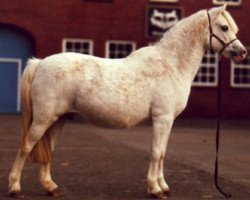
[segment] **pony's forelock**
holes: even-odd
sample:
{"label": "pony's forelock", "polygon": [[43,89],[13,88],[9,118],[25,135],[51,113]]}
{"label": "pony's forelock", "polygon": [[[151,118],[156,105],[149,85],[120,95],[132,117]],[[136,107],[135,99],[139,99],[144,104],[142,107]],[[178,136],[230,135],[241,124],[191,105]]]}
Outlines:
{"label": "pony's forelock", "polygon": [[232,31],[236,34],[238,31],[239,30],[237,25],[236,24],[234,20],[228,11],[224,10],[226,11],[222,12],[222,16],[225,17],[225,18],[227,21]]}

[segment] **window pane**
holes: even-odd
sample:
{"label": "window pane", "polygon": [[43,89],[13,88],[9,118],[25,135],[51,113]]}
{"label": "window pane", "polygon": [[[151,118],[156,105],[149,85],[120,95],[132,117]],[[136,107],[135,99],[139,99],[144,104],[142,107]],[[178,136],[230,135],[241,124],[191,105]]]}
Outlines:
{"label": "window pane", "polygon": [[133,42],[117,41],[108,41],[108,47],[109,47],[107,51],[108,51],[107,54],[109,58],[123,58],[127,56],[134,50],[133,47],[134,42],[133,44]]}
{"label": "window pane", "polygon": [[[237,63],[232,62],[232,66],[231,64],[232,69],[231,72],[232,72],[231,77],[231,85],[234,87],[241,87],[250,88],[250,56],[248,55],[246,59],[240,63],[235,64]],[[249,46],[248,48],[248,52],[250,50]]]}
{"label": "window pane", "polygon": [[217,86],[217,82],[218,76],[217,72],[218,64],[218,55],[209,50],[204,54],[200,68],[193,82],[193,86],[205,86],[203,87],[212,86]]}
{"label": "window pane", "polygon": [[90,40],[76,39],[65,39],[66,41],[64,45],[64,51],[67,52],[75,52],[87,54],[92,54],[92,49],[91,42]]}

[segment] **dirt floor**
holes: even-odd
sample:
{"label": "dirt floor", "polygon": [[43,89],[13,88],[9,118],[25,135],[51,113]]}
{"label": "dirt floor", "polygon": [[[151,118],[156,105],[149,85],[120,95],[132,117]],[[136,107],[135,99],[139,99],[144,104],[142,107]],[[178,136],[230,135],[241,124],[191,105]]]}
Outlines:
{"label": "dirt floor", "polygon": [[[63,194],[59,199],[76,200],[116,200],[151,199],[147,194],[145,180],[150,158],[151,128],[148,124],[129,129],[107,129],[93,126],[89,124],[71,121],[65,127],[59,139],[54,155],[54,160],[52,174],[55,181],[60,187]],[[213,178],[215,147],[215,122],[211,120],[177,120],[172,132],[167,150],[165,169],[166,178],[171,188],[172,193],[168,199],[173,200],[226,199],[214,188]],[[223,125],[220,152],[220,184],[225,191],[232,193],[234,199],[239,200],[250,199],[250,121],[225,121]],[[13,163],[20,140],[21,120],[20,115],[0,115],[0,200],[7,199],[8,185],[8,174]],[[28,161],[25,166],[21,182],[23,190],[26,196],[24,199],[53,199],[43,195],[43,190],[39,182],[38,175],[39,166]]]}

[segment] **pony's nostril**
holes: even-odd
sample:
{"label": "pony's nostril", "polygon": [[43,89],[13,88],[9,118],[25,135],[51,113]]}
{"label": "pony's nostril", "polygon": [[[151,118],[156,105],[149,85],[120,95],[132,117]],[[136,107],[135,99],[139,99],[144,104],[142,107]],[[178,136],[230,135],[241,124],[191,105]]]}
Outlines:
{"label": "pony's nostril", "polygon": [[238,55],[236,51],[230,51],[231,56],[234,57]]}
{"label": "pony's nostril", "polygon": [[248,52],[246,48],[245,47],[242,51],[242,55],[245,56],[249,53]]}

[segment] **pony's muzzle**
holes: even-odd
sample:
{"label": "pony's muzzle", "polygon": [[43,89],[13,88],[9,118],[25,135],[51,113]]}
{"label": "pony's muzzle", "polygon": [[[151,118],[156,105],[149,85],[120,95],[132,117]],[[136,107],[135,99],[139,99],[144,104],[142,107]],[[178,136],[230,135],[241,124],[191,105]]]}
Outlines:
{"label": "pony's muzzle", "polygon": [[245,59],[247,56],[248,52],[246,48],[244,47],[239,47],[233,46],[233,50],[230,51],[230,54],[233,60],[238,63]]}

